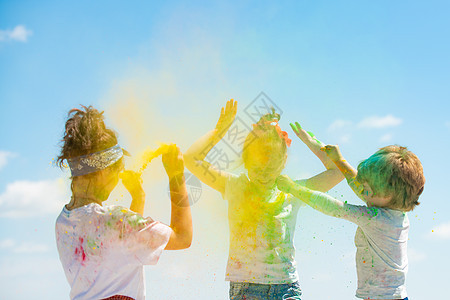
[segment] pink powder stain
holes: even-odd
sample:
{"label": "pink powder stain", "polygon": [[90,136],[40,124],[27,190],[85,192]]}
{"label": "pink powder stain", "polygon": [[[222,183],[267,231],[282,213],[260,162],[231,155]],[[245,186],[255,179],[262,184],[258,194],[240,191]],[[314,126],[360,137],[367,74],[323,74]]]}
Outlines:
{"label": "pink powder stain", "polygon": [[83,243],[84,239],[80,237],[79,239],[80,245],[79,247],[75,248],[75,255],[78,256],[81,254],[82,266],[86,259],[86,255],[82,245],[83,245]]}

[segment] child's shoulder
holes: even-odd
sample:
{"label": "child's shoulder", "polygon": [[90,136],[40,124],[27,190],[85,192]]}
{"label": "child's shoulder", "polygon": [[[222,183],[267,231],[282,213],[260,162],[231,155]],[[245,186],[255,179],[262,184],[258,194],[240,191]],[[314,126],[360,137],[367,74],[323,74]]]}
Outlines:
{"label": "child's shoulder", "polygon": [[383,213],[386,219],[390,221],[391,223],[400,224],[409,224],[409,220],[408,217],[407,212],[402,211],[394,209],[386,208],[380,208],[380,209]]}
{"label": "child's shoulder", "polygon": [[126,223],[135,227],[139,225],[142,228],[155,221],[150,217],[144,217],[140,214],[133,211],[125,207],[121,206],[114,205],[104,206],[104,218],[106,218],[106,222],[113,222]]}
{"label": "child's shoulder", "polygon": [[372,217],[368,219],[374,222],[368,223],[372,225],[377,224],[382,227],[391,227],[400,228],[405,227],[405,228],[409,226],[409,221],[406,213],[402,211],[392,209],[383,207],[373,207],[363,206],[367,214]]}
{"label": "child's shoulder", "polygon": [[104,216],[114,218],[121,218],[126,217],[141,216],[135,212],[131,211],[130,209],[123,206],[115,205],[109,205],[107,206],[99,206],[99,208],[97,208],[97,213]]}
{"label": "child's shoulder", "polygon": [[227,179],[226,185],[227,183],[228,187],[229,188],[241,188],[249,184],[251,182],[250,181],[246,173],[242,172],[238,174],[234,174],[230,173]]}
{"label": "child's shoulder", "polygon": [[230,173],[230,180],[241,181],[245,182],[249,182],[250,181],[247,174],[244,172],[243,172],[236,174]]}

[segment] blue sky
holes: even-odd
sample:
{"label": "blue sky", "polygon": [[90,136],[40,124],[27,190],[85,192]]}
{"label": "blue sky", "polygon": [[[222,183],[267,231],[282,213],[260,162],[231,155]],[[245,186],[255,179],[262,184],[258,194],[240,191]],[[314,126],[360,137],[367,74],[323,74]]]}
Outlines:
{"label": "blue sky", "polygon": [[[54,237],[54,222],[61,208],[69,199],[68,174],[51,165],[57,154],[67,112],[80,104],[93,105],[105,111],[107,123],[119,133],[121,144],[135,153],[160,141],[176,142],[184,151],[196,139],[214,126],[222,105],[232,97],[239,102],[238,115],[245,119],[244,109],[262,90],[283,110],[281,125],[294,139],[285,173],[303,179],[323,170],[321,164],[292,133],[287,123],[297,121],[327,143],[338,144],[349,162],[356,164],[386,144],[406,145],[422,160],[427,181],[420,206],[409,214],[411,225],[409,247],[410,266],[407,285],[410,297],[418,300],[441,297],[447,293],[446,286],[450,264],[446,257],[450,246],[450,205],[447,196],[448,163],[446,150],[450,148],[449,36],[450,32],[449,3],[445,1],[301,1],[177,2],[151,3],[147,1],[79,1],[72,3],[57,1],[0,1],[0,296],[6,299],[44,298],[51,299],[68,299],[69,287],[58,259]],[[226,204],[216,192],[204,186],[201,199],[192,207],[195,233],[193,245],[189,250],[164,253],[157,266],[146,267],[148,299],[226,299],[227,287],[224,277],[228,243]],[[295,240],[300,283],[306,299],[353,299],[356,286],[353,238],[356,225],[322,215],[309,208],[300,210]],[[155,161],[143,177],[148,198],[144,214],[169,223],[169,201],[165,193],[167,184],[160,162]],[[358,204],[357,199],[342,182],[330,194]],[[129,205],[129,200],[119,186],[107,203]]]}

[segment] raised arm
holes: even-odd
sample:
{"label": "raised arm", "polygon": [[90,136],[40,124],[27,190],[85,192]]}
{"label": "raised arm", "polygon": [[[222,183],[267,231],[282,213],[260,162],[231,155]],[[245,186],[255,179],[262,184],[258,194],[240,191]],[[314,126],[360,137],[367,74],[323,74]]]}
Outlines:
{"label": "raised arm", "polygon": [[357,170],[352,167],[344,158],[341,153],[339,147],[336,145],[327,145],[321,148],[321,149],[334,163],[346,179],[349,185],[354,192],[359,198],[365,202],[368,202],[363,195],[364,189],[363,185],[356,180]]}
{"label": "raised arm", "polygon": [[191,172],[204,183],[218,191],[224,194],[226,178],[231,175],[230,174],[215,167],[205,160],[206,157],[209,152],[225,135],[235,118],[237,110],[237,102],[232,99],[227,102],[226,106],[222,108],[219,119],[215,128],[199,139],[184,153],[184,159],[187,169]]}
{"label": "raised arm", "polygon": [[327,170],[319,174],[310,178],[306,182],[306,187],[311,188],[309,189],[325,192],[332,188],[341,181],[342,181],[343,177],[341,173],[337,168],[334,162],[320,149],[326,145],[320,141],[310,132],[305,131],[297,121],[295,124],[290,123],[290,125],[294,132],[302,141],[321,161]]}
{"label": "raised arm", "polygon": [[130,210],[143,215],[144,213],[145,197],[145,193],[142,187],[142,180],[140,174],[133,171],[127,170],[120,173],[119,177],[122,181],[123,184],[129,192],[132,198],[132,201],[130,206]]}
{"label": "raised arm", "polygon": [[336,145],[327,145],[320,148],[321,152],[326,154],[330,161],[332,161],[341,172],[347,180],[349,180],[355,178],[357,174],[357,171],[346,161],[342,155],[338,146]]}
{"label": "raised arm", "polygon": [[170,225],[172,232],[168,243],[165,248],[167,250],[176,250],[188,248],[191,245],[193,233],[191,211],[187,192],[185,182],[184,173],[184,166],[182,154],[180,150],[176,145],[172,144],[168,152],[162,155],[162,161],[167,174],[169,178],[170,193],[171,201],[171,220]]}

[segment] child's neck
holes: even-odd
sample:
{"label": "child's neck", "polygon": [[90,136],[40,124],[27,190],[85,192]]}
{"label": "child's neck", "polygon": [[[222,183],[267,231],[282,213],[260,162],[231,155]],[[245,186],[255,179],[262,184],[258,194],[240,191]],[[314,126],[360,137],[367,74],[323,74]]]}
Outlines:
{"label": "child's neck", "polygon": [[252,182],[251,183],[251,188],[254,193],[260,196],[266,196],[272,192],[276,186],[275,181],[273,184],[269,185],[262,185]]}
{"label": "child's neck", "polygon": [[94,203],[101,205],[102,205],[102,201],[101,200],[97,198],[85,197],[78,197],[72,196],[71,201],[65,206],[68,210],[72,210],[89,204]]}
{"label": "child's neck", "polygon": [[103,189],[101,187],[97,186],[97,182],[93,182],[89,180],[77,180],[77,182],[73,182],[72,191],[72,197],[70,203],[66,205],[66,208],[70,210],[78,208],[87,205],[91,203],[96,203],[100,205],[108,198],[107,192]]}

